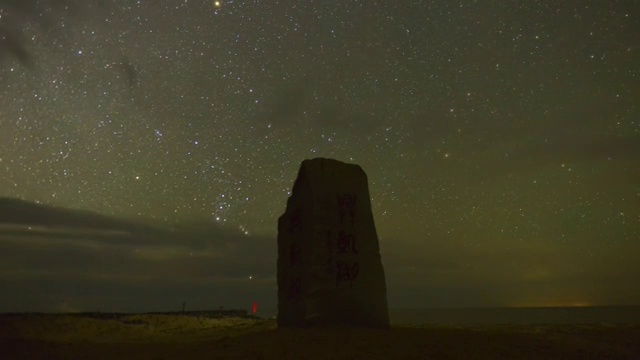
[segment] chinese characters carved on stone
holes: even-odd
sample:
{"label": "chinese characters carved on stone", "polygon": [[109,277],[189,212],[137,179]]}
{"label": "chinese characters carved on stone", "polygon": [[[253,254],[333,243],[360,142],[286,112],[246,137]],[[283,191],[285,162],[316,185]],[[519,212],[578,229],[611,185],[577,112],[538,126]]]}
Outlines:
{"label": "chinese characters carved on stone", "polygon": [[337,193],[337,198],[339,207],[340,225],[344,225],[347,217],[353,227],[355,223],[356,207],[356,194],[342,193],[343,194]]}
{"label": "chinese characters carved on stone", "polygon": [[287,293],[287,299],[291,302],[299,302],[301,298],[301,279],[299,278],[295,278],[290,281]]}
{"label": "chinese characters carved on stone", "polygon": [[353,286],[353,282],[359,274],[359,262],[354,262],[352,263],[347,261],[339,260],[336,263],[336,287],[344,286],[348,285],[349,289]]}

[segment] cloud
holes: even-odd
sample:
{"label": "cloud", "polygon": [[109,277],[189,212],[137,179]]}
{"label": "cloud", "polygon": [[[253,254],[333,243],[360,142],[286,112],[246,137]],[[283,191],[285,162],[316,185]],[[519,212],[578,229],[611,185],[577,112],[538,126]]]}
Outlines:
{"label": "cloud", "polygon": [[[56,311],[60,309],[115,311],[147,311],[176,309],[186,300],[191,308],[237,307],[256,299],[263,305],[276,303],[276,276],[277,242],[275,236],[248,236],[238,230],[207,223],[167,227],[133,227],[129,230],[102,228],[52,227],[11,224],[0,225],[0,287],[5,295],[0,298],[0,311]],[[391,307],[553,305],[580,303],[619,304],[630,299],[640,301],[640,291],[627,288],[640,274],[632,259],[612,258],[620,255],[613,242],[601,248],[589,243],[559,245],[544,239],[542,232],[527,241],[506,241],[476,234],[472,242],[434,232],[428,239],[411,239],[385,238],[380,245]],[[585,252],[596,253],[596,257],[585,256]]]}
{"label": "cloud", "polygon": [[[380,106],[381,102],[370,99],[366,112],[354,105],[357,101],[340,86],[335,85],[342,83],[345,79],[337,79],[329,80],[329,86],[326,79],[305,79],[296,83],[284,85],[282,90],[266,101],[261,113],[257,116],[258,130],[259,135],[265,133],[266,129],[275,130],[298,130],[302,127],[316,131],[320,134],[331,132],[361,136],[372,135],[384,122],[388,115]],[[367,98],[367,94],[361,94],[357,96]]]}
{"label": "cloud", "polygon": [[[262,298],[267,298],[275,285],[275,240],[267,237],[249,237],[238,231],[212,226],[206,229],[201,227],[196,230],[182,229],[172,229],[141,240],[132,233],[96,232],[86,233],[84,237],[78,232],[55,230],[48,234],[44,228],[32,235],[26,229],[22,233],[0,227],[0,282],[8,295],[0,299],[0,311],[22,311],[26,309],[55,310],[52,304],[64,303],[73,308],[89,310],[94,306],[93,302],[104,303],[103,310],[126,309],[130,311],[148,311],[148,307],[136,308],[136,304],[146,303],[135,297],[140,297],[152,303],[163,304],[162,299],[152,300],[152,294],[164,291],[167,298],[174,298],[177,293],[194,301],[210,297],[205,293],[217,294],[226,290],[224,298],[239,298],[249,288],[253,292],[263,292]],[[100,295],[101,299],[85,296],[86,292]],[[264,256],[270,253],[274,256]]]}
{"label": "cloud", "polygon": [[284,129],[288,129],[300,124],[302,112],[308,104],[309,92],[308,83],[304,83],[297,85],[291,85],[279,93],[272,99],[267,101],[266,107],[258,117],[258,122],[262,130],[267,128]]}
{"label": "cloud", "polygon": [[[505,306],[567,306],[578,304],[630,305],[640,302],[640,291],[630,286],[640,274],[640,270],[632,257],[620,257],[612,239],[609,245],[590,245],[584,242],[562,246],[545,240],[533,238],[527,241],[509,241],[500,246],[480,237],[465,246],[445,238],[416,241],[397,239],[386,239],[382,247],[382,257],[386,275],[389,303],[399,307],[460,307]],[[585,257],[585,252],[595,254]],[[640,252],[640,244],[636,246]]]}

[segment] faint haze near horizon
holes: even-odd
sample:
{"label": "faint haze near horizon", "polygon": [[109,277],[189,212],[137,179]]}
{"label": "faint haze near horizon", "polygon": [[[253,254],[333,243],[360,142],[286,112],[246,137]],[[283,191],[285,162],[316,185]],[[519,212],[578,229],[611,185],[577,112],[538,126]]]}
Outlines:
{"label": "faint haze near horizon", "polygon": [[0,1],[0,196],[99,214],[142,225],[147,234],[134,227],[65,231],[0,229],[0,286],[8,295],[0,299],[1,309],[166,309],[185,302],[202,307],[275,302],[276,220],[282,214],[301,160],[326,156],[358,164],[367,172],[391,307],[640,305],[640,242],[640,109],[639,5],[628,1],[575,4],[539,0],[520,3],[459,1],[383,2],[373,6],[364,2],[255,1],[183,2],[160,0],[155,2],[44,0],[40,1]]}

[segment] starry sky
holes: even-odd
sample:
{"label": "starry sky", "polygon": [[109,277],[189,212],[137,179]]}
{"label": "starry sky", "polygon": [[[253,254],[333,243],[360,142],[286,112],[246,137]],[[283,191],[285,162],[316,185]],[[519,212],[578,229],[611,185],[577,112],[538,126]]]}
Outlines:
{"label": "starry sky", "polygon": [[231,307],[251,297],[275,305],[276,220],[282,213],[302,159],[327,157],[361,165],[368,177],[391,307],[627,305],[640,304],[640,160],[640,3],[630,0],[584,2],[434,0],[430,1],[240,0],[214,2],[193,0],[41,0],[18,5],[9,0],[0,3],[0,195],[179,229],[174,236],[153,240],[56,238],[1,236],[0,284],[14,293],[0,303],[3,311],[68,309],[141,310],[178,306],[185,296],[201,308],[225,302]]}

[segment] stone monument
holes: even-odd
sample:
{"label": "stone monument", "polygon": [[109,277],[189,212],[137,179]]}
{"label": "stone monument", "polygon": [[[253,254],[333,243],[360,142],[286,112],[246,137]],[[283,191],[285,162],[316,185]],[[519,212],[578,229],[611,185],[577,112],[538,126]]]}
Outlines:
{"label": "stone monument", "polygon": [[370,201],[367,176],[360,166],[331,159],[317,158],[302,162],[284,213],[278,220],[278,254],[277,271],[278,293],[278,314],[277,321],[279,326],[350,325],[389,328],[389,320],[385,278]]}

